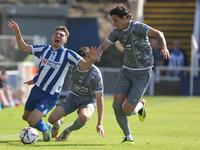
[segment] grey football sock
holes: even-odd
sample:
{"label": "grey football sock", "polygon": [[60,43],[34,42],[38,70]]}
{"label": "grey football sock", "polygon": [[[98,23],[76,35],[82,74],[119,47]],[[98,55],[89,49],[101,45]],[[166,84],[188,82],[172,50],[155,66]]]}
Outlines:
{"label": "grey football sock", "polygon": [[120,103],[113,102],[113,108],[115,113],[116,119],[119,125],[123,131],[125,136],[131,136],[131,132],[128,124],[128,120],[126,115],[124,113],[122,109],[122,105],[124,104]]}
{"label": "grey football sock", "polygon": [[75,122],[69,127],[68,128],[70,132],[74,130],[78,130],[79,129],[85,125],[87,124],[85,123],[83,123],[77,118]]}

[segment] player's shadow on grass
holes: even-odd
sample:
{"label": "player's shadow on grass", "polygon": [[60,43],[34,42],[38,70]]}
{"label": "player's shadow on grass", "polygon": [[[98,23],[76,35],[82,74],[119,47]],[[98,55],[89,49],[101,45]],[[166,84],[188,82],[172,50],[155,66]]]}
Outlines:
{"label": "player's shadow on grass", "polygon": [[[54,143],[53,145],[47,142],[41,141],[43,140],[38,140],[38,142],[37,140],[38,144],[37,143],[33,145],[32,146],[34,146],[35,147],[39,147],[43,146],[52,147],[63,146],[74,147],[78,146],[79,148],[79,146],[83,147],[88,146],[105,146],[108,144],[97,144],[93,143],[89,144],[91,143],[85,144],[80,144],[82,143],[78,144],[71,144],[67,142],[66,143],[62,142],[58,142],[57,144]],[[10,146],[20,146],[25,145],[20,141],[22,140],[3,140],[5,141],[0,141],[0,145],[2,143],[6,144]],[[30,144],[26,144],[29,145],[30,145],[30,147],[32,145]],[[44,143],[46,144],[43,144]]]}
{"label": "player's shadow on grass", "polygon": [[43,146],[50,147],[57,147],[61,146],[64,147],[62,146],[73,147],[83,147],[87,146],[85,147],[92,146],[107,146],[107,144],[93,144],[95,143],[91,144],[87,143],[89,144],[71,144],[67,143],[65,144],[59,144],[49,145],[51,144],[47,145],[49,144],[40,145],[34,144],[34,147],[39,147]]}
{"label": "player's shadow on grass", "polygon": [[2,143],[3,145],[3,143],[8,145],[11,146],[18,146],[19,145],[20,147],[21,143],[24,144],[20,141],[22,140],[3,140],[5,141],[0,141],[0,145]]}
{"label": "player's shadow on grass", "polygon": [[55,145],[55,147],[59,146],[57,147],[62,146],[74,147],[79,146],[77,147],[82,146],[82,147],[87,146],[107,146],[107,144],[90,143],[86,144],[80,143],[70,143],[66,141],[56,141],[56,145],[55,142],[52,146],[52,144],[47,144],[49,142],[45,142],[46,144],[42,144],[41,146],[41,143],[44,143],[44,141],[40,140],[38,140],[38,145],[36,144],[34,145],[35,147],[39,146],[37,147],[44,146],[54,147]]}
{"label": "player's shadow on grass", "polygon": [[16,143],[21,143],[21,141],[19,140],[3,140],[5,141],[0,141],[0,143],[13,143],[18,142]]}

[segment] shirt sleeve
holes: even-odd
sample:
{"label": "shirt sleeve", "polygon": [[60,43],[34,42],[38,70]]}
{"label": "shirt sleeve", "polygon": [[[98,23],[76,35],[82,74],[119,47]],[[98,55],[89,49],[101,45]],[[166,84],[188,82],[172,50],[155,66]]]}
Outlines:
{"label": "shirt sleeve", "polygon": [[115,28],[110,34],[108,38],[107,37],[107,41],[108,41],[113,44],[114,43],[118,40],[117,32],[118,32],[117,28]]}
{"label": "shirt sleeve", "polygon": [[135,29],[136,34],[146,35],[148,31],[151,27],[143,23],[141,23],[137,22],[135,25],[134,31]]}
{"label": "shirt sleeve", "polygon": [[40,57],[44,51],[46,49],[50,46],[48,45],[31,45],[32,53],[32,55],[36,56],[37,58],[41,58]]}
{"label": "shirt sleeve", "polygon": [[71,50],[68,50],[68,58],[71,65],[78,65],[78,64],[82,59],[82,57],[75,52]]}
{"label": "shirt sleeve", "polygon": [[104,86],[103,88],[103,82],[102,75],[99,69],[95,69],[94,71],[93,69],[93,72],[91,76],[92,85],[94,89],[95,93],[103,92],[104,88],[103,90]]}

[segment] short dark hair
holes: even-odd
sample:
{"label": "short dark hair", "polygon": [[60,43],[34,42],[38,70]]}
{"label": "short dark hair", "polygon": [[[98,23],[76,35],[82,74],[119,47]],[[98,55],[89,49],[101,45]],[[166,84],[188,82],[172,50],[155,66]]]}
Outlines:
{"label": "short dark hair", "polygon": [[87,57],[89,57],[88,52],[89,54],[90,48],[88,47],[84,46],[80,48],[77,52],[80,56]]}
{"label": "short dark hair", "polygon": [[121,4],[119,5],[118,5],[114,8],[111,10],[110,10],[109,14],[110,16],[115,15],[116,15],[120,18],[123,18],[123,16],[126,16],[128,20],[131,20],[132,16],[132,15],[126,7],[125,7]]}
{"label": "short dark hair", "polygon": [[69,36],[69,32],[65,26],[57,26],[54,31],[54,33],[58,30],[60,30],[66,33],[65,37],[66,36]]}

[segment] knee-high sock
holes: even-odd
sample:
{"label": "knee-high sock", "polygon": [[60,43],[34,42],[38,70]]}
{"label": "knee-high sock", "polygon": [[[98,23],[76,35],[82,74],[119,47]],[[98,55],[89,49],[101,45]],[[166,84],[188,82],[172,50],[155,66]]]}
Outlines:
{"label": "knee-high sock", "polygon": [[39,130],[39,131],[46,132],[47,131],[47,127],[45,123],[41,118],[40,121],[33,127],[35,128]]}
{"label": "knee-high sock", "polygon": [[113,102],[113,107],[116,118],[117,121],[119,125],[123,131],[125,136],[128,137],[126,136],[131,136],[131,132],[128,124],[128,120],[126,115],[124,113],[122,109],[122,105],[124,104],[120,103]]}
{"label": "knee-high sock", "polygon": [[70,132],[74,130],[78,130],[79,129],[85,125],[87,124],[85,123],[83,123],[77,118],[75,122],[69,127],[68,128]]}

